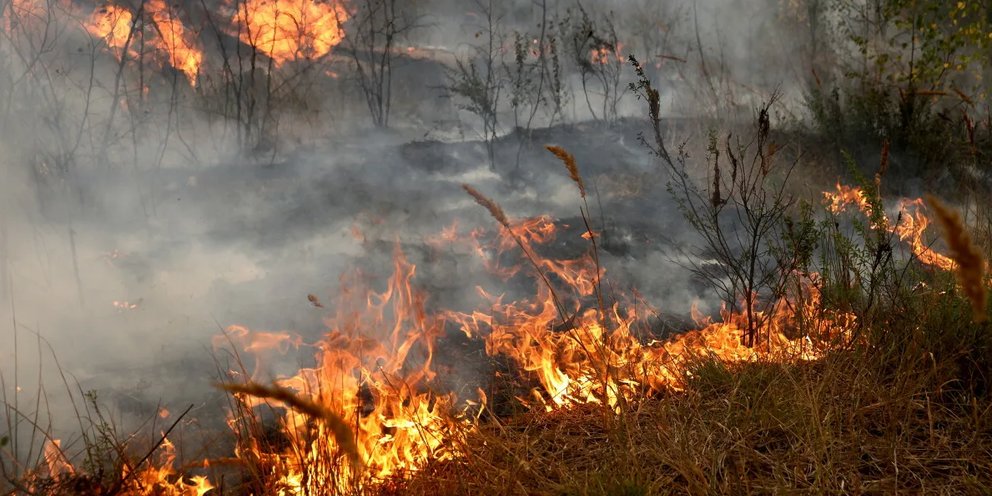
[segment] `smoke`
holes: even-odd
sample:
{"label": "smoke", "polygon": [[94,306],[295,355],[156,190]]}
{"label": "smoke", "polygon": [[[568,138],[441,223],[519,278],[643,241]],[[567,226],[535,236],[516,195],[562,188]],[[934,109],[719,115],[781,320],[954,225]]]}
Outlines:
{"label": "smoke", "polygon": [[[548,214],[571,226],[551,249],[574,255],[584,250],[578,196],[563,167],[542,146],[556,143],[573,153],[594,197],[593,222],[606,227],[603,262],[617,292],[637,287],[648,301],[679,319],[696,298],[709,296],[677,260],[693,238],[664,189],[665,176],[637,138],[645,123],[624,118],[644,115],[644,105],[625,89],[633,77],[623,58],[631,52],[650,63],[664,84],[670,115],[711,115],[723,104],[745,105],[797,76],[784,62],[788,43],[775,27],[776,2],[708,1],[693,2],[617,1],[585,4],[597,30],[616,32],[620,99],[611,127],[587,122],[601,107],[602,87],[581,93],[581,77],[563,60],[569,92],[567,110],[550,130],[544,109],[524,147],[507,111],[495,146],[497,169],[490,170],[472,113],[441,91],[446,65],[481,42],[479,7],[451,1],[419,2],[417,13],[422,20],[401,46],[430,47],[427,56],[396,59],[393,130],[369,130],[366,104],[344,56],[279,80],[254,79],[251,86],[224,87],[217,56],[239,46],[235,37],[209,35],[209,11],[200,1],[183,4],[200,25],[205,71],[194,89],[172,68],[121,64],[103,43],[77,27],[97,6],[51,0],[43,6],[57,13],[47,20],[6,2],[0,139],[0,371],[10,389],[15,375],[23,396],[40,391],[39,374],[52,396],[60,368],[84,390],[96,390],[139,419],[161,402],[206,404],[218,395],[208,384],[216,375],[210,339],[230,324],[268,330],[291,329],[312,342],[320,337],[326,310],[307,299],[309,293],[331,306],[340,275],[361,267],[372,281],[385,281],[394,244],[400,244],[418,266],[418,284],[431,289],[431,307],[469,309],[479,304],[471,289],[478,283],[500,288],[471,262],[437,256],[423,241],[455,221],[471,227],[498,228],[459,188],[467,181],[499,201],[513,218]],[[529,1],[497,3],[504,42],[514,30],[536,37],[542,4]],[[256,121],[227,107],[235,91],[256,90],[266,85],[283,85],[252,102]],[[546,18],[578,20],[577,3],[547,2]],[[672,131],[676,140],[695,132],[689,126]],[[702,74],[700,54],[705,58],[709,73]],[[308,360],[304,351],[289,360]]]}

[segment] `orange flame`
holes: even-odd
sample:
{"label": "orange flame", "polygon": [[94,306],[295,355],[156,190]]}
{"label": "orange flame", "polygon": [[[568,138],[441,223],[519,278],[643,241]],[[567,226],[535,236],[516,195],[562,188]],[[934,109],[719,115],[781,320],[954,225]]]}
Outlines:
{"label": "orange flame", "polygon": [[855,205],[863,212],[867,213],[870,209],[870,205],[861,188],[836,183],[836,191],[832,192],[828,191],[823,193],[825,202],[829,211],[836,214],[844,211],[848,205]]}
{"label": "orange flame", "polygon": [[[160,495],[181,496],[203,496],[215,488],[205,476],[193,476],[188,478],[188,482],[175,471],[176,449],[170,440],[164,439],[156,454],[136,471],[132,471],[129,464],[123,464],[120,476],[124,483],[117,494],[128,496],[156,496]],[[60,439],[45,441],[43,456],[48,469],[48,477],[56,481],[61,481],[74,476],[77,472],[62,450]]]}
{"label": "orange flame", "polygon": [[[450,312],[449,319],[460,324],[467,335],[485,336],[487,353],[511,357],[522,369],[535,375],[542,387],[531,392],[532,400],[520,399],[526,403],[534,403],[548,410],[585,403],[604,404],[616,408],[623,402],[664,389],[681,389],[687,361],[693,357],[706,356],[729,362],[765,360],[816,359],[836,339],[845,335],[853,327],[854,317],[846,314],[823,317],[804,327],[804,333],[795,332],[800,326],[799,319],[815,311],[819,297],[812,279],[808,277],[798,309],[795,302],[780,301],[766,318],[759,314],[757,320],[764,323],[757,345],[750,349],[740,341],[747,321],[743,315],[723,311],[723,321],[678,336],[666,342],[644,343],[637,335],[646,333],[645,322],[633,301],[618,301],[603,309],[591,302],[596,300],[597,283],[606,272],[598,270],[590,253],[574,260],[550,260],[536,255],[533,239],[521,236],[521,242],[534,258],[534,263],[555,286],[554,292],[546,283],[537,286],[537,299],[531,302],[505,304],[500,297],[493,298],[480,288],[480,294],[488,298],[491,314]],[[534,223],[530,220],[511,225],[514,235]],[[545,243],[554,237],[553,226],[538,239]],[[505,232],[498,243],[503,244],[512,236]],[[804,337],[788,338],[790,332]]]}
{"label": "orange flame", "polygon": [[245,0],[239,5],[236,17],[233,23],[242,42],[259,50],[271,58],[277,66],[290,61],[318,59],[328,54],[345,36],[341,25],[348,17],[348,12],[339,1],[297,0]]}
{"label": "orange flame", "polygon": [[35,0],[14,0],[8,4],[8,11],[0,7],[0,18],[2,18],[2,25],[5,32],[12,34],[15,29],[25,27],[29,29],[33,29],[46,20],[46,5],[42,2]]}
{"label": "orange flame", "polygon": [[623,44],[618,42],[615,47],[609,46],[603,46],[596,48],[590,49],[590,60],[593,64],[602,65],[607,65],[614,62],[622,64],[626,61],[625,60],[622,54]]}
{"label": "orange flame", "polygon": [[134,35],[132,32],[133,16],[131,12],[125,8],[110,4],[95,11],[91,17],[90,23],[86,25],[86,29],[94,36],[104,40],[108,46],[117,51],[118,59],[125,45],[129,44]]}
{"label": "orange flame", "polygon": [[146,0],[145,8],[149,13],[158,33],[158,38],[151,41],[158,49],[167,54],[170,65],[184,73],[192,86],[196,86],[196,82],[203,59],[203,54],[197,47],[195,37],[183,25],[174,11],[162,0]]}
{"label": "orange flame", "polygon": [[933,266],[943,270],[952,271],[956,269],[957,265],[952,259],[931,249],[928,244],[924,242],[923,236],[930,223],[929,217],[923,212],[924,204],[921,198],[912,200],[906,199],[900,200],[900,211],[904,213],[900,218],[899,224],[894,227],[894,231],[902,241],[909,243],[914,254],[925,264]]}
{"label": "orange flame", "polygon": [[339,449],[326,427],[316,424],[306,415],[288,410],[281,422],[293,446],[285,452],[267,452],[259,446],[244,446],[272,465],[274,473],[279,475],[278,486],[288,488],[288,494],[324,494],[341,490],[358,481],[377,481],[398,473],[414,471],[428,460],[443,460],[455,455],[449,441],[463,423],[453,411],[454,394],[433,394],[426,386],[436,376],[431,368],[435,338],[443,331],[444,321],[427,314],[424,307],[425,295],[411,286],[416,268],[397,250],[394,263],[394,274],[383,294],[367,290],[358,274],[344,278],[336,315],[327,322],[330,330],[318,345],[317,367],[303,369],[295,376],[278,381],[279,385],[293,390],[331,411],[336,412],[353,428],[362,467],[349,466],[339,454]]}
{"label": "orange flame", "polygon": [[[876,229],[880,227],[898,236],[901,241],[908,243],[912,252],[922,263],[948,271],[956,269],[956,263],[950,258],[931,249],[923,239],[930,220],[924,212],[925,207],[922,198],[910,199],[903,198],[899,202],[899,208],[900,214],[895,224],[888,219],[884,219],[883,226],[872,226]],[[824,192],[824,201],[827,205],[828,210],[834,213],[839,213],[843,211],[850,205],[854,205],[867,216],[871,217],[871,206],[865,194],[861,188],[842,185],[838,183],[834,192]]]}
{"label": "orange flame", "polygon": [[[198,47],[195,35],[186,29],[173,9],[163,0],[146,0],[143,8],[149,22],[143,24],[135,21],[134,15],[129,9],[109,4],[93,12],[89,23],[84,27],[94,36],[105,41],[120,61],[126,49],[129,56],[134,57],[141,56],[138,49],[142,44],[151,48],[152,55],[183,73],[193,87],[195,86],[203,59],[203,53]],[[144,38],[139,42],[139,35]]]}
{"label": "orange flame", "polygon": [[66,476],[75,474],[74,468],[68,460],[61,447],[61,440],[55,439],[46,441],[43,448],[43,455],[48,471],[49,476],[54,479],[59,479]]}

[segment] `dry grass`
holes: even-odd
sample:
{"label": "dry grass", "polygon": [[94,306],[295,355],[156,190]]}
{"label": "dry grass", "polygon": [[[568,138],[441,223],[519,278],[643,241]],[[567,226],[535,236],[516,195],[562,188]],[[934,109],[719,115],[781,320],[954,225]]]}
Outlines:
{"label": "dry grass", "polygon": [[944,236],[950,250],[950,256],[957,264],[955,272],[958,281],[971,304],[976,322],[983,322],[987,320],[986,303],[985,271],[986,263],[980,249],[973,244],[967,227],[958,213],[935,197],[928,195],[926,200],[936,214],[939,222],[944,232]]}
{"label": "dry grass", "polygon": [[455,494],[527,494],[586,495],[831,493],[836,494],[887,493],[982,494],[992,483],[992,405],[986,400],[969,406],[937,390],[926,373],[917,382],[884,374],[881,368],[858,366],[865,357],[849,352],[812,365],[752,364],[734,369],[715,363],[699,363],[688,392],[644,400],[604,426],[602,410],[594,406],[560,412],[530,414],[485,426],[471,439],[465,459],[432,468],[404,486],[404,494]]}
{"label": "dry grass", "polygon": [[493,218],[499,222],[504,227],[508,230],[512,230],[509,221],[501,206],[491,199],[487,197],[470,185],[464,184],[461,187],[480,205],[487,209]]}
{"label": "dry grass", "polygon": [[219,384],[218,387],[230,393],[246,395],[262,399],[268,399],[277,401],[310,417],[324,421],[333,434],[337,444],[356,466],[360,463],[357,446],[354,438],[354,434],[347,422],[335,413],[309,399],[300,396],[289,390],[275,386],[267,386],[255,383],[247,383],[245,384]]}
{"label": "dry grass", "polygon": [[578,170],[577,164],[574,156],[561,147],[550,145],[545,148],[558,158],[566,168],[569,173],[570,178],[575,182],[579,190],[581,198],[586,199],[586,188],[583,180]]}

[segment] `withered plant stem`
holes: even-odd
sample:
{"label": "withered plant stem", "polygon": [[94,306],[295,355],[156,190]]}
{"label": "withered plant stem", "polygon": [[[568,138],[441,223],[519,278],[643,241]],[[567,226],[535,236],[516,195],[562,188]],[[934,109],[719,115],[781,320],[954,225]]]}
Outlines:
{"label": "withered plant stem", "polygon": [[605,332],[606,326],[606,314],[604,300],[602,293],[600,272],[601,274],[601,269],[595,233],[593,231],[589,219],[590,211],[586,196],[586,190],[584,181],[578,169],[576,161],[573,155],[563,148],[558,146],[549,145],[545,148],[556,156],[563,163],[571,178],[577,185],[583,205],[580,211],[584,224],[592,246],[592,256],[594,261],[596,272],[596,283],[595,285],[600,315],[601,324]]}
{"label": "withered plant stem", "polygon": [[216,386],[230,393],[243,394],[263,399],[272,399],[283,403],[287,406],[311,417],[325,421],[330,428],[339,446],[357,467],[360,462],[359,455],[353,432],[347,422],[334,412],[311,400],[300,396],[289,390],[275,385],[267,386],[252,382],[241,384],[220,383]]}
{"label": "withered plant stem", "polygon": [[[603,404],[608,404],[608,396],[610,385],[609,377],[610,371],[606,341],[608,337],[607,330],[607,315],[602,291],[601,268],[596,237],[589,220],[590,212],[586,195],[585,185],[576,163],[575,157],[562,147],[549,145],[545,148],[556,156],[563,164],[568,172],[570,177],[577,186],[584,206],[579,208],[592,248],[592,257],[595,267],[595,289],[599,313],[599,321],[602,328],[602,341],[599,345],[599,351],[604,362],[603,375]],[[582,341],[576,337],[577,342],[585,352],[589,353]],[[622,401],[622,395],[618,394],[617,398]]]}
{"label": "withered plant stem", "polygon": [[561,147],[559,146],[549,145],[545,148],[556,156],[564,165],[569,173],[570,177],[576,184],[583,200],[586,198],[586,190],[584,182],[578,170],[574,156]]}
{"label": "withered plant stem", "polygon": [[568,322],[569,318],[557,295],[555,290],[550,281],[544,273],[533,254],[514,232],[505,213],[498,203],[484,195],[473,187],[467,184],[463,184],[462,187],[468,194],[474,198],[477,203],[487,209],[490,213],[506,230],[511,237],[521,249],[548,288],[556,308],[563,323]]}
{"label": "withered plant stem", "polygon": [[983,322],[987,320],[986,305],[986,289],[984,283],[985,261],[980,250],[972,243],[966,226],[958,213],[935,197],[927,194],[926,199],[928,203],[935,212],[944,232],[944,237],[950,250],[950,256],[957,264],[955,272],[958,281],[971,304],[975,322]]}
{"label": "withered plant stem", "polygon": [[168,436],[185,416],[191,411],[194,405],[190,404],[176,419],[166,431],[162,435],[152,448],[132,467],[124,477],[120,478],[108,492],[111,495],[118,494],[130,478],[136,474],[141,465],[151,457],[166,440]]}

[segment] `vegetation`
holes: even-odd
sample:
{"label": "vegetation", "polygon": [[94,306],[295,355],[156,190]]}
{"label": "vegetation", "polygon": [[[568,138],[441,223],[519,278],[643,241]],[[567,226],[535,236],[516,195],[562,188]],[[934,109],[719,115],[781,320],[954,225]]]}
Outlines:
{"label": "vegetation", "polygon": [[[814,0],[783,2],[782,16],[808,28],[808,61],[821,67],[803,82],[808,121],[776,119],[782,95],[774,91],[754,110],[752,122],[701,121],[696,140],[677,141],[662,109],[667,90],[648,64],[623,51],[618,16],[576,3],[558,16],[542,1],[537,32],[506,32],[501,2],[478,0],[477,42],[450,64],[445,89],[459,108],[477,118],[489,168],[499,169],[503,122],[517,130],[516,171],[536,125],[567,121],[566,103],[578,99],[598,125],[618,127],[625,97],[640,99],[640,143],[655,161],[654,180],[664,184],[697,241],[683,257],[696,278],[720,296],[741,355],[723,355],[702,345],[683,354],[666,382],[646,377],[654,364],[645,359],[663,336],[631,332],[634,311],[620,308],[624,298],[602,278],[598,217],[590,208],[596,186],[580,173],[584,159],[555,144],[546,146],[576,185],[593,282],[585,293],[564,283],[566,271],[542,258],[533,240],[494,200],[467,184],[464,190],[492,216],[508,247],[527,263],[554,315],[529,331],[521,348],[545,344],[562,375],[582,369],[590,383],[583,398],[533,388],[537,367],[513,359],[479,330],[495,333],[512,314],[497,300],[490,316],[433,321],[419,293],[389,287],[399,300],[364,298],[399,314],[390,343],[332,328],[322,353],[339,352],[293,384],[260,385],[235,351],[236,372],[220,364],[218,394],[228,394],[236,455],[179,464],[169,436],[187,413],[128,434],[102,411],[98,398],[61,375],[81,431],[70,447],[56,442],[44,389],[28,405],[8,395],[9,379],[0,374],[4,422],[0,436],[0,490],[7,494],[304,494],[308,487],[343,494],[596,494],[889,493],[984,494],[992,484],[992,324],[988,320],[992,230],[992,102],[987,82],[992,76],[992,5],[972,2]],[[234,132],[239,153],[280,142],[280,113],[311,96],[314,68],[329,62],[299,47],[284,62],[255,33],[233,51],[222,29],[214,28],[223,66],[218,79],[180,90],[180,75],[173,73],[171,109],[187,91]],[[113,102],[94,131],[87,119],[61,122],[62,96],[47,93],[31,125],[46,131],[31,160],[40,175],[68,177],[83,153],[104,159],[121,143],[117,111],[126,113],[135,156],[141,123],[132,109],[144,99],[123,85],[91,85],[87,91],[110,91]],[[347,43],[349,63],[373,127],[395,126],[395,47],[420,19],[385,0],[363,2]],[[406,352],[443,333],[447,324],[486,321],[464,335],[485,348],[508,393],[504,399],[479,388],[477,400],[456,406],[448,392],[434,390],[433,371],[406,363]],[[400,442],[429,454],[395,470],[373,466],[362,458]],[[832,170],[855,187],[824,199],[815,174]],[[40,90],[3,75],[7,112],[22,112],[16,96]],[[439,421],[406,437],[411,424],[390,416],[407,408]],[[130,39],[144,33],[137,19],[130,25],[115,79],[145,76],[127,72]],[[697,37],[698,62],[715,101],[724,101]],[[892,202],[925,177],[927,200]],[[798,344],[802,353],[772,354],[772,339]],[[379,438],[369,442],[362,424],[382,418]],[[338,375],[319,375],[350,358],[361,364]],[[242,2],[238,27],[251,31],[249,2]],[[925,219],[940,227],[940,235],[924,238]],[[53,78],[27,69],[24,78]],[[381,309],[373,323],[387,328]]]}

